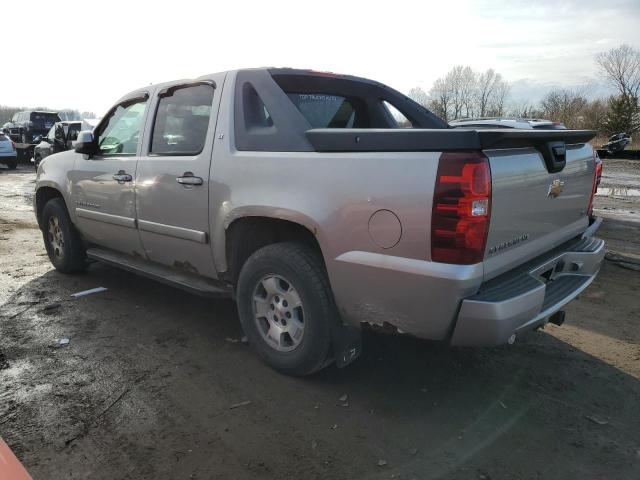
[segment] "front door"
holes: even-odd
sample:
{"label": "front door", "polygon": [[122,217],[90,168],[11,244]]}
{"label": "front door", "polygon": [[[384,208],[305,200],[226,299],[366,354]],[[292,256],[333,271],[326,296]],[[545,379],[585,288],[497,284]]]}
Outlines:
{"label": "front door", "polygon": [[56,137],[55,138],[56,129],[55,125],[51,127],[46,137],[46,140],[44,140],[38,144],[38,148],[40,153],[41,158],[43,159],[50,155],[54,152],[54,148]]}
{"label": "front door", "polygon": [[94,132],[98,144],[99,152],[92,156],[78,154],[71,180],[72,184],[72,198],[75,204],[76,223],[83,236],[91,242],[104,247],[133,255],[144,255],[136,227],[134,178],[136,174],[136,167],[148,100],[147,92],[141,92],[120,103],[111,109]]}
{"label": "front door", "polygon": [[143,153],[138,163],[136,178],[136,197],[139,232],[146,255],[150,260],[188,272],[215,278],[209,231],[209,174],[217,108],[220,95],[213,82],[204,81],[170,86],[158,92],[153,104],[152,133],[144,142]]}

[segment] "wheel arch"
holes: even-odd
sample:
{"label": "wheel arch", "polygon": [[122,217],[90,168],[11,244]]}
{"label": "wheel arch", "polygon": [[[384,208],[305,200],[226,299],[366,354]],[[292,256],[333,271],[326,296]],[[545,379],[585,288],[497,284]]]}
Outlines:
{"label": "wheel arch", "polygon": [[64,203],[68,213],[70,213],[67,203],[61,190],[52,186],[46,185],[38,188],[35,194],[34,203],[37,221],[39,228],[42,229],[42,213],[47,202],[54,198],[60,198]]}
{"label": "wheel arch", "polygon": [[323,258],[321,241],[318,237],[318,227],[311,221],[300,221],[300,215],[296,214],[294,219],[280,211],[277,216],[269,215],[264,212],[235,216],[229,221],[224,230],[223,242],[224,248],[220,249],[224,263],[218,270],[224,279],[235,285],[244,262],[258,249],[271,244],[288,241],[293,241],[307,245],[318,251]]}

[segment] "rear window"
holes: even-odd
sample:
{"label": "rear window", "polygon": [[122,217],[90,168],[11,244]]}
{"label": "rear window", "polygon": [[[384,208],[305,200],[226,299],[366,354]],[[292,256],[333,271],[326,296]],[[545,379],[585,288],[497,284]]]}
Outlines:
{"label": "rear window", "polygon": [[310,93],[287,93],[287,95],[313,128],[354,128],[355,125],[363,126],[367,123],[365,119],[367,114],[356,106],[358,102],[339,95],[308,92]]}
{"label": "rear window", "polygon": [[61,121],[58,115],[54,113],[44,113],[32,112],[30,115],[30,121],[36,126],[40,128],[44,128],[48,129],[55,123]]}

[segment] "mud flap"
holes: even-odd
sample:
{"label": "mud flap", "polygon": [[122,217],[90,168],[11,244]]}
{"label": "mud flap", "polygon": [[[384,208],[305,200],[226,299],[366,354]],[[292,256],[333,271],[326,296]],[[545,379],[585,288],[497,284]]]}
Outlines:
{"label": "mud flap", "polygon": [[335,363],[339,369],[353,362],[359,357],[362,350],[362,333],[360,328],[344,325],[341,321],[333,322],[332,333],[332,344]]}

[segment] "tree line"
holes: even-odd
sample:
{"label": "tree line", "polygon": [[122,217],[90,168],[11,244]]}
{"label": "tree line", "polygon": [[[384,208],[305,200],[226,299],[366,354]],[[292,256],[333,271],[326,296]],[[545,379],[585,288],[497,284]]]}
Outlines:
{"label": "tree line", "polygon": [[418,87],[410,90],[408,96],[447,121],[463,118],[494,117],[544,118],[564,123],[568,128],[594,129],[604,136],[622,132],[632,134],[640,130],[640,50],[625,44],[595,56],[595,62],[599,72],[615,89],[617,93],[606,98],[589,99],[584,91],[558,88],[551,90],[537,104],[521,103],[509,103],[510,84],[493,68],[480,73],[467,66],[456,66],[444,76],[436,80],[428,93]]}

